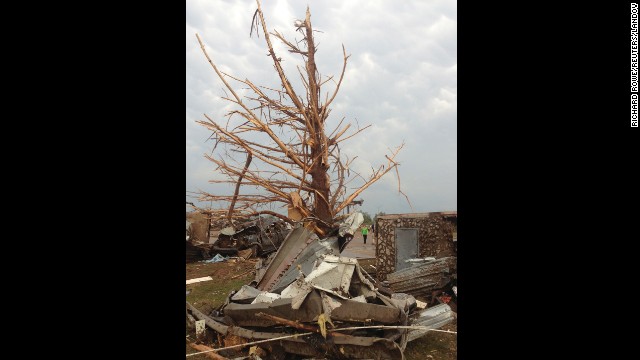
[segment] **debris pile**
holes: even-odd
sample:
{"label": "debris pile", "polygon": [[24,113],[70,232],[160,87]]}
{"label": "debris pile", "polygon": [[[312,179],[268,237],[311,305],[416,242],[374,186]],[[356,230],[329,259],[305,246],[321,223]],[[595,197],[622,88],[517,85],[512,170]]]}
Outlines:
{"label": "debris pile", "polygon": [[412,262],[413,266],[390,274],[386,277],[390,288],[394,291],[406,293],[416,296],[423,296],[427,298],[431,297],[433,292],[444,288],[455,279],[456,275],[457,257],[444,257],[437,259],[433,258],[422,262]]}
{"label": "debris pile", "polygon": [[362,215],[358,216],[351,217],[332,235],[322,240],[304,226],[295,227],[284,240],[277,252],[271,255],[259,269],[253,282],[230,293],[224,305],[207,316],[187,302],[187,313],[199,320],[203,320],[208,328],[215,330],[226,344],[232,340],[236,344],[251,346],[256,340],[279,339],[258,344],[267,357],[262,358],[277,358],[275,354],[289,353],[307,357],[339,359],[402,359],[407,342],[425,335],[429,329],[439,328],[454,319],[450,306],[443,304],[426,309],[411,294],[393,293],[386,295],[380,292],[374,279],[366,273],[354,258],[340,257],[340,250],[349,240],[362,222]]}
{"label": "debris pile", "polygon": [[211,248],[209,244],[209,218],[204,214],[200,212],[192,212],[186,214],[186,262],[189,263],[208,259],[212,256],[210,252]]}
{"label": "debris pile", "polygon": [[187,240],[195,244],[200,243],[208,243],[210,222],[210,218],[205,214],[198,211],[192,212],[186,212],[186,230]]}
{"label": "debris pile", "polygon": [[[416,299],[412,295],[397,293],[387,297],[377,290],[358,264],[356,259],[323,254],[314,265],[310,273],[306,276],[298,267],[298,277],[279,292],[262,291],[247,285],[230,295],[225,305],[211,317],[204,315],[187,303],[188,308],[196,319],[204,320],[208,326],[224,336],[231,335],[243,338],[246,343],[252,340],[282,337],[296,333],[307,334],[283,339],[268,346],[265,351],[274,351],[273,346],[280,346],[284,352],[305,356],[327,356],[334,359],[365,358],[384,359],[401,359],[407,342],[426,334],[428,328],[437,328],[453,320],[451,309],[445,304],[424,310],[418,308]],[[410,329],[414,322],[427,327]]]}
{"label": "debris pile", "polygon": [[[212,259],[215,254],[238,256],[244,259],[261,256],[266,256],[276,251],[291,229],[289,224],[273,216],[266,216],[242,223],[235,228],[230,226],[222,227],[227,222],[219,219],[211,221],[211,229],[207,232],[195,226],[195,221],[187,219],[186,263]],[[209,232],[214,237],[218,233],[217,239],[210,245],[208,237]]]}
{"label": "debris pile", "polygon": [[[214,244],[213,251],[221,254],[236,255],[241,251],[246,250],[251,250],[250,256],[264,256],[276,251],[279,247],[291,228],[287,223],[273,216],[267,216],[265,217],[258,217],[257,219],[243,223],[236,228],[232,227],[226,227],[221,229],[218,237]],[[246,251],[244,254],[246,258]]]}
{"label": "debris pile", "polygon": [[208,244],[195,243],[191,241],[186,241],[186,261],[187,263],[205,260],[209,259],[213,256],[211,252],[212,245]]}

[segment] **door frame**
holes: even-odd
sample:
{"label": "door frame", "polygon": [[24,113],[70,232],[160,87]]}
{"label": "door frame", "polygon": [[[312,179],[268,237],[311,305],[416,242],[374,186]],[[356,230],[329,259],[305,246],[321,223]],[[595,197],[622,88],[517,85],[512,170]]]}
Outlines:
{"label": "door frame", "polygon": [[[394,265],[395,271],[399,271],[398,266],[399,262],[398,261],[398,244],[397,240],[398,230],[415,230],[416,236],[416,257],[418,257],[420,253],[420,244],[419,239],[420,229],[414,227],[410,228],[406,227],[399,227],[394,229],[394,236],[395,258],[395,263]],[[407,266],[402,268],[402,270],[407,268],[411,266]]]}

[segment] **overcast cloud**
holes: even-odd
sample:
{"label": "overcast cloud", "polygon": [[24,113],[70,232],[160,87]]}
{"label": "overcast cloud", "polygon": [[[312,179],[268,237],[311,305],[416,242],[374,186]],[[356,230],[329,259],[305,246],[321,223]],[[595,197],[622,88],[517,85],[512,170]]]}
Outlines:
{"label": "overcast cloud", "polygon": [[[413,205],[412,210],[399,192],[395,173],[389,173],[360,196],[364,201],[362,209],[373,216],[376,212],[397,213],[457,210],[457,2],[447,0],[364,1],[348,0],[299,1],[295,0],[263,0],[261,4],[269,31],[277,30],[290,41],[302,38],[293,26],[295,20],[304,18],[307,4],[310,8],[313,28],[322,32],[316,34],[318,68],[322,76],[339,75],[342,64],[342,43],[350,56],[343,84],[333,104],[327,129],[332,129],[342,117],[354,126],[373,125],[359,135],[342,143],[341,153],[358,157],[353,166],[363,172],[386,162],[384,155],[404,141],[405,146],[398,156],[401,185]],[[200,35],[212,59],[221,70],[238,77],[250,79],[256,84],[278,87],[279,81],[267,53],[263,35],[249,37],[252,17],[256,7],[255,0],[186,0],[186,191],[233,192],[207,182],[215,176],[215,166],[202,155],[211,152],[212,142],[206,140],[211,132],[194,122],[204,119],[203,113],[215,120],[221,120],[231,105],[221,99],[223,85],[200,50],[195,33]],[[294,80],[293,66],[302,64],[300,57],[288,53],[272,38],[276,51]],[[187,200],[204,207],[211,205],[187,196]]]}

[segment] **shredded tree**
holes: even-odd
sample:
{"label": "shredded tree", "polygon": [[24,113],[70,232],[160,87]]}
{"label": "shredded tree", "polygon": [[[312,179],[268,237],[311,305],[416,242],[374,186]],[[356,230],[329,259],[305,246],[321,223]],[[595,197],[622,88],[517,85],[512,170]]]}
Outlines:
{"label": "shredded tree", "polygon": [[[220,71],[209,55],[200,36],[195,34],[204,54],[228,92],[223,98],[235,105],[226,115],[226,122],[216,121],[205,114],[206,120],[197,121],[211,131],[214,143],[212,155],[204,155],[217,166],[217,170],[227,176],[222,180],[212,180],[213,183],[230,183],[236,188],[233,194],[225,195],[200,192],[200,200],[228,203],[228,208],[210,211],[215,215],[227,218],[230,224],[235,217],[263,214],[271,214],[289,222],[304,220],[320,236],[326,235],[341,211],[372,184],[399,165],[395,160],[404,143],[389,152],[385,162],[364,176],[352,170],[350,166],[356,157],[351,158],[340,153],[340,144],[371,126],[351,128],[351,124],[343,124],[344,116],[332,130],[324,128],[331,113],[330,107],[337,95],[343,81],[349,56],[342,45],[343,59],[342,70],[337,81],[333,75],[322,79],[314,57],[317,52],[309,7],[304,20],[297,20],[294,25],[302,40],[290,42],[278,31],[268,32],[259,0],[257,6],[251,25],[250,36],[262,29],[269,57],[280,80],[279,86],[266,87]],[[304,65],[297,67],[299,80],[305,93],[296,92],[272,45],[272,36],[282,42],[289,52],[300,55]],[[278,203],[288,207],[287,216],[264,208]],[[239,96],[239,89],[247,89],[245,95]]]}

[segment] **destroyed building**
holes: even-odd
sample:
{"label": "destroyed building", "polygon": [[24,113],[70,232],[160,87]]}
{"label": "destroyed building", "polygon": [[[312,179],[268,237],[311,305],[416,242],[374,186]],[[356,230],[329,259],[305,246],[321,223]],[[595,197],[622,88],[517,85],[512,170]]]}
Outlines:
{"label": "destroyed building", "polygon": [[210,225],[211,221],[210,216],[202,212],[198,211],[191,212],[186,212],[186,225],[187,241],[194,243],[209,243],[209,237]]}
{"label": "destroyed building", "polygon": [[227,223],[218,219],[214,219],[201,213],[187,213],[186,228],[187,232],[186,253],[186,262],[191,262],[209,259],[216,254],[231,255],[244,255],[243,257],[263,256],[276,251],[290,230],[290,225],[274,216],[260,216],[240,222],[234,226],[225,226]]}
{"label": "destroyed building", "polygon": [[386,280],[388,275],[394,272],[406,269],[412,266],[410,259],[431,257],[440,258],[457,255],[457,210],[449,212],[438,212],[381,215],[376,218],[375,230],[376,246],[376,264],[378,280]]}
{"label": "destroyed building", "polygon": [[240,250],[251,249],[252,256],[262,256],[276,251],[279,247],[291,228],[289,224],[273,216],[259,216],[255,220],[247,221],[235,227],[226,227],[220,230],[218,237],[214,242],[214,246],[212,250],[221,254],[229,254],[236,255]]}
{"label": "destroyed building", "polygon": [[202,212],[198,211],[186,212],[186,261],[187,263],[206,259],[210,257],[209,252],[209,234],[211,221],[209,216]]}
{"label": "destroyed building", "polygon": [[278,250],[258,265],[255,280],[228,295],[226,303],[209,314],[203,313],[187,302],[187,314],[194,320],[199,320],[224,338],[233,338],[241,344],[261,340],[275,339],[262,345],[263,352],[271,354],[288,353],[306,357],[340,359],[402,359],[407,343],[424,335],[431,329],[436,329],[452,321],[454,317],[452,310],[446,303],[428,307],[409,294],[384,292],[376,286],[377,282],[358,263],[357,259],[340,256],[341,242],[353,236],[363,221],[362,214],[355,213],[329,235],[321,239],[311,230],[300,224],[288,233]]}
{"label": "destroyed building", "polygon": [[457,304],[457,212],[441,212],[383,215],[376,218],[376,252],[377,278],[394,292],[407,293],[427,300],[429,304],[444,303],[449,303],[455,311]]}

